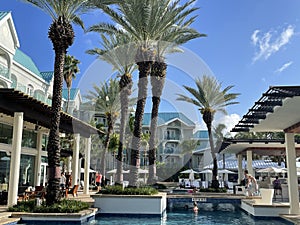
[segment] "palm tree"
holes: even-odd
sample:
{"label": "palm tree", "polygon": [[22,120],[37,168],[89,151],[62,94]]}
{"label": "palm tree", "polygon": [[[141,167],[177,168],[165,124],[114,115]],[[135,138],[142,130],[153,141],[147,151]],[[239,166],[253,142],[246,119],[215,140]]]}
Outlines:
{"label": "palm tree", "polygon": [[[129,97],[131,95],[133,82],[132,81],[132,73],[136,68],[134,64],[134,56],[135,52],[134,50],[135,46],[133,45],[132,38],[128,33],[122,33],[120,30],[120,34],[114,35],[110,35],[108,38],[102,34],[102,45],[103,49],[96,48],[92,50],[87,51],[88,54],[97,55],[101,59],[107,62],[112,65],[114,70],[118,71],[120,75],[120,79],[119,83],[120,93],[121,115],[120,124],[120,134],[118,147],[117,160],[117,164],[116,183],[123,184],[123,153],[125,138],[125,131],[128,117]],[[94,31],[94,26],[93,26],[87,30],[90,31]]]}
{"label": "palm tree", "polygon": [[238,102],[233,101],[240,94],[234,93],[227,93],[234,86],[228,86],[222,90],[221,84],[216,79],[216,78],[204,75],[202,78],[197,78],[195,81],[197,89],[191,87],[185,86],[184,87],[193,97],[190,97],[180,94],[177,100],[184,101],[193,104],[199,108],[200,112],[208,130],[209,140],[213,162],[213,174],[212,187],[217,188],[219,187],[219,183],[217,179],[217,172],[218,168],[215,148],[212,131],[212,125],[216,112],[226,113],[225,107],[233,104],[237,104]]}
{"label": "palm tree", "polygon": [[[138,99],[135,114],[134,128],[132,141],[131,144],[131,171],[130,185],[137,186],[138,174],[138,169],[140,166],[140,155],[139,151],[141,146],[142,124],[147,95],[148,76],[149,76],[156,53],[156,43],[161,40],[163,34],[177,24],[180,24],[185,17],[184,13],[180,15],[180,9],[177,10],[180,0],[176,0],[173,4],[171,0],[148,0],[144,1],[136,0],[125,0],[117,4],[119,8],[103,7],[104,12],[110,16],[114,22],[118,23],[122,28],[124,30],[134,37],[137,48],[135,57],[135,61],[138,67],[139,72],[138,85]],[[97,25],[96,29],[100,32],[104,32],[110,34],[114,34],[119,31],[114,25],[103,23]],[[187,14],[189,14],[187,9]]]}
{"label": "palm tree", "polygon": [[62,97],[63,75],[64,65],[67,49],[73,44],[74,38],[74,31],[71,23],[75,23],[83,27],[83,23],[79,16],[82,12],[88,8],[88,0],[51,1],[53,0],[24,0],[25,2],[30,3],[36,6],[47,13],[53,19],[49,29],[48,36],[52,43],[55,54],[54,71],[54,81],[53,88],[52,107],[51,126],[49,134],[49,139],[47,147],[48,157],[48,182],[46,200],[47,204],[51,205],[59,201],[60,164],[60,147],[59,134],[60,114]]}
{"label": "palm tree", "polygon": [[78,65],[81,62],[73,56],[69,55],[66,55],[65,59],[64,70],[64,79],[66,83],[68,91],[68,96],[66,108],[66,112],[68,112],[70,97],[70,90],[72,86],[72,80],[76,78],[76,74],[80,72]]}
{"label": "palm tree", "polygon": [[99,86],[93,85],[94,91],[89,91],[85,97],[90,100],[94,103],[95,111],[104,112],[107,120],[107,127],[106,136],[104,142],[104,149],[102,153],[101,159],[100,168],[101,173],[105,176],[106,164],[106,153],[108,152],[111,136],[113,132],[113,128],[117,119],[119,115],[120,110],[119,85],[117,79],[110,79],[108,83],[103,83]]}
{"label": "palm tree", "polygon": [[179,1],[177,1],[172,4],[168,1],[164,1],[164,8],[168,9],[164,16],[168,18],[173,22],[173,26],[171,27],[163,33],[161,35],[160,39],[155,46],[156,52],[155,60],[152,66],[150,76],[151,80],[152,92],[152,106],[151,117],[150,132],[151,134],[149,142],[149,183],[154,183],[156,179],[156,144],[157,124],[160,100],[164,86],[167,70],[167,65],[165,62],[165,54],[181,51],[178,46],[188,42],[193,39],[206,36],[206,35],[199,33],[193,29],[189,27],[194,21],[196,17],[192,17],[186,21],[186,19],[190,14],[198,9],[193,7],[189,7],[196,1],[192,0],[187,2],[183,6],[178,6]]}

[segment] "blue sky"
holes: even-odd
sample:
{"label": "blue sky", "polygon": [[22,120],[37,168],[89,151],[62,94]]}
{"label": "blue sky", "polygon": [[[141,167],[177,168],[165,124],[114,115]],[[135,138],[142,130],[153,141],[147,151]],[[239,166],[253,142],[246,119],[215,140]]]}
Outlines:
{"label": "blue sky", "polygon": [[[299,85],[300,49],[300,37],[299,33],[300,23],[300,1],[296,0],[283,1],[265,0],[198,0],[196,4],[201,9],[197,11],[198,16],[193,27],[202,33],[207,33],[207,37],[194,40],[184,46],[186,50],[197,60],[191,67],[195,76],[200,76],[207,72],[207,66],[213,75],[226,86],[234,85],[233,91],[241,94],[238,99],[240,104],[226,108],[230,116],[227,117],[228,123],[236,123],[240,116],[245,114],[268,88],[275,85]],[[51,43],[47,36],[48,29],[51,22],[50,17],[37,8],[18,0],[1,0],[0,11],[12,11],[14,21],[21,46],[21,50],[30,55],[41,71],[53,70],[53,52]],[[99,62],[95,62],[95,57],[85,54],[85,51],[98,45],[98,36],[94,34],[85,34],[79,28],[75,27],[76,37],[74,45],[68,51],[81,61],[80,68],[81,72],[74,83],[85,91],[89,83],[96,81],[100,77],[106,77],[112,71],[109,67],[100,63],[95,69],[99,76],[93,78],[85,79],[85,74]],[[170,96],[174,96],[183,83],[193,86],[192,80],[181,67],[177,68],[171,65],[166,78],[174,89],[165,91],[164,105],[161,107],[162,111],[169,111],[174,103],[167,102]],[[99,11],[83,17],[86,27],[107,19]],[[195,121],[200,120],[197,110],[194,110],[190,115]],[[177,110],[181,109],[178,105],[172,107]],[[182,110],[186,109],[186,105],[184,105]],[[199,66],[198,60],[202,61]]]}

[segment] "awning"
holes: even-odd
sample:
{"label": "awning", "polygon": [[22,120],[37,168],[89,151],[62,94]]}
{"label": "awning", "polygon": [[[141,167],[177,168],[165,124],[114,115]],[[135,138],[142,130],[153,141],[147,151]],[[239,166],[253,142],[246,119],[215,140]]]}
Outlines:
{"label": "awning", "polygon": [[[50,129],[51,123],[50,125],[51,111],[51,106],[48,105],[38,100],[19,91],[13,89],[1,88],[0,91],[0,112],[13,117],[15,112],[24,112],[24,121],[26,121]],[[88,137],[92,134],[97,134],[102,132],[96,128],[68,114],[61,111],[60,131],[63,133],[78,133],[84,137]]]}

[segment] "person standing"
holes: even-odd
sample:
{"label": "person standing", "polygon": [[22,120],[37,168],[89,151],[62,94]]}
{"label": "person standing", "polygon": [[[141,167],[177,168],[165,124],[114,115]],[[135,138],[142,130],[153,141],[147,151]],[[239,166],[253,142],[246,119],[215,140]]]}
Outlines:
{"label": "person standing", "polygon": [[248,173],[248,170],[246,170],[244,171],[245,177],[245,181],[246,185],[245,187],[247,190],[249,196],[251,196],[258,191],[258,185],[256,180],[255,177]]}
{"label": "person standing", "polygon": [[97,192],[99,192],[101,190],[101,186],[102,174],[97,171],[96,173],[96,177],[95,180],[97,188]]}
{"label": "person standing", "polygon": [[66,178],[64,174],[65,173],[61,173],[60,184],[61,189],[64,190],[66,187]]}

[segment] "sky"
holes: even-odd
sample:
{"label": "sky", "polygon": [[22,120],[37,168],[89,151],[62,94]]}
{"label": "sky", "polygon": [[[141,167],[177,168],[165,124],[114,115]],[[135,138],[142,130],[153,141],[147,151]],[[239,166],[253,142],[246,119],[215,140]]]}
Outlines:
{"label": "sky", "polygon": [[[283,85],[299,85],[300,51],[300,1],[296,0],[281,1],[267,0],[197,0],[195,6],[201,8],[196,12],[198,16],[193,26],[198,31],[207,35],[206,37],[193,40],[183,46],[184,53],[168,57],[168,69],[166,86],[162,99],[161,111],[181,111],[202,127],[203,123],[197,109],[185,103],[176,101],[177,93],[186,93],[182,85],[194,86],[194,79],[205,74],[214,76],[221,82],[223,87],[234,85],[231,91],[240,94],[237,100],[239,104],[227,107],[228,116],[217,116],[217,121],[228,124],[229,130],[246,113],[270,86]],[[49,16],[39,9],[21,1],[13,0],[0,0],[0,11],[11,11],[20,43],[20,49],[30,56],[41,71],[53,70],[54,55],[51,43],[47,36],[51,20]],[[74,82],[74,86],[80,88],[83,95],[91,88],[92,84],[98,84],[111,76],[113,72],[110,66],[95,59],[95,56],[87,55],[85,51],[99,46],[99,35],[92,33],[84,33],[80,28],[75,26],[75,41],[68,51],[82,62],[79,66],[81,71]],[[86,27],[108,20],[100,10],[82,17]],[[146,111],[150,111],[151,107],[147,104]]]}

